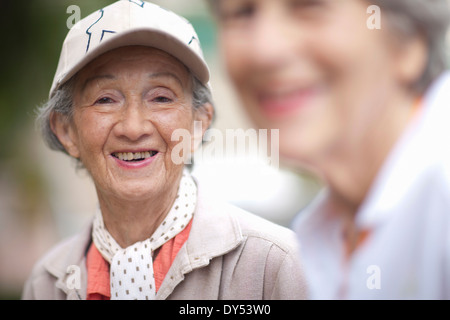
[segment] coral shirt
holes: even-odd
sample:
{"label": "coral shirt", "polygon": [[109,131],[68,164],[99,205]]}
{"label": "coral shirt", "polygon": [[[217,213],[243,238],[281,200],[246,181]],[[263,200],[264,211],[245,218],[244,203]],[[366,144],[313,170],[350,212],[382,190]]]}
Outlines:
{"label": "coral shirt", "polygon": [[[110,300],[110,279],[109,264],[102,256],[94,244],[92,244],[88,250],[86,263],[87,267],[87,300]],[[156,289],[158,291],[177,254],[188,238],[192,224],[192,220],[183,231],[162,246],[154,259],[154,263],[153,265]]]}

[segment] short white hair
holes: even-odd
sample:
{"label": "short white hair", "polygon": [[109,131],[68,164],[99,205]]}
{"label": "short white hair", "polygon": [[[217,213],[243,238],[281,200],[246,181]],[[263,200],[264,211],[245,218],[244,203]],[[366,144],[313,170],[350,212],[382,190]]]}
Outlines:
{"label": "short white hair", "polygon": [[369,0],[368,2],[379,6],[383,14],[387,16],[387,22],[394,32],[401,37],[421,36],[425,39],[428,49],[428,61],[424,71],[420,79],[414,84],[413,89],[419,93],[423,93],[429,86],[447,67],[446,36],[448,30],[450,18],[449,0]]}

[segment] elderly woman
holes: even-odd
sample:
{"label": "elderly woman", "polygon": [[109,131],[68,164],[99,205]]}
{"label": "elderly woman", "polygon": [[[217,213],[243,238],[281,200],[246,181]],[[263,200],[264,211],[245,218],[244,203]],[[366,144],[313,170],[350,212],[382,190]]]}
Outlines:
{"label": "elderly woman", "polygon": [[[23,293],[23,299],[298,299],[305,298],[304,282],[296,252],[296,241],[294,233],[234,207],[213,200],[181,164],[172,157],[181,156],[172,135],[177,128],[193,133],[194,121],[200,121],[204,130],[209,127],[214,112],[208,83],[209,74],[195,31],[186,20],[152,3],[122,0],[86,17],[69,32],[63,46],[49,101],[39,111],[45,137],[52,148],[63,151],[79,161],[92,177],[98,195],[99,209],[89,227],[81,233],[57,246],[36,265]],[[192,134],[188,150],[181,151],[183,157],[194,151],[203,138]]]}
{"label": "elderly woman", "polygon": [[229,73],[248,113],[258,127],[280,129],[280,156],[291,165],[313,172],[324,182],[325,190],[299,217],[295,224],[299,237],[312,298],[389,299],[419,298],[430,299],[450,298],[450,149],[447,144],[450,134],[450,75],[445,70],[445,35],[450,19],[447,0],[296,0],[210,0],[218,21],[220,41]]}

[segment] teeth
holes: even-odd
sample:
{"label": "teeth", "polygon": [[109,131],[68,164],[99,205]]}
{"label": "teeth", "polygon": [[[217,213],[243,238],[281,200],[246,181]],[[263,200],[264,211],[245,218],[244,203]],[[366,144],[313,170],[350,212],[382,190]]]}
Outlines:
{"label": "teeth", "polygon": [[145,152],[138,152],[134,153],[130,152],[119,152],[113,153],[113,156],[123,161],[142,160],[143,160],[155,155],[158,152],[154,151],[147,151]]}

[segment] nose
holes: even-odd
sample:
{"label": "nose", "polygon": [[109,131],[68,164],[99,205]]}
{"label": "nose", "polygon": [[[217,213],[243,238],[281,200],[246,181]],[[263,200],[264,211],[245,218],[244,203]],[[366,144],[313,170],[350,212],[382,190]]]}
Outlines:
{"label": "nose", "polygon": [[136,97],[127,100],[121,113],[120,112],[120,117],[114,128],[114,134],[119,137],[125,138],[130,141],[138,141],[146,136],[150,136],[153,132],[154,128],[149,115],[147,111],[146,113],[145,107],[140,99]]}
{"label": "nose", "polygon": [[294,26],[285,11],[286,9],[279,6],[275,6],[262,11],[255,22],[252,27],[250,40],[252,49],[252,56],[251,63],[260,70],[263,69],[276,69],[288,64],[299,52],[298,44],[300,39],[301,31],[298,26]]}

